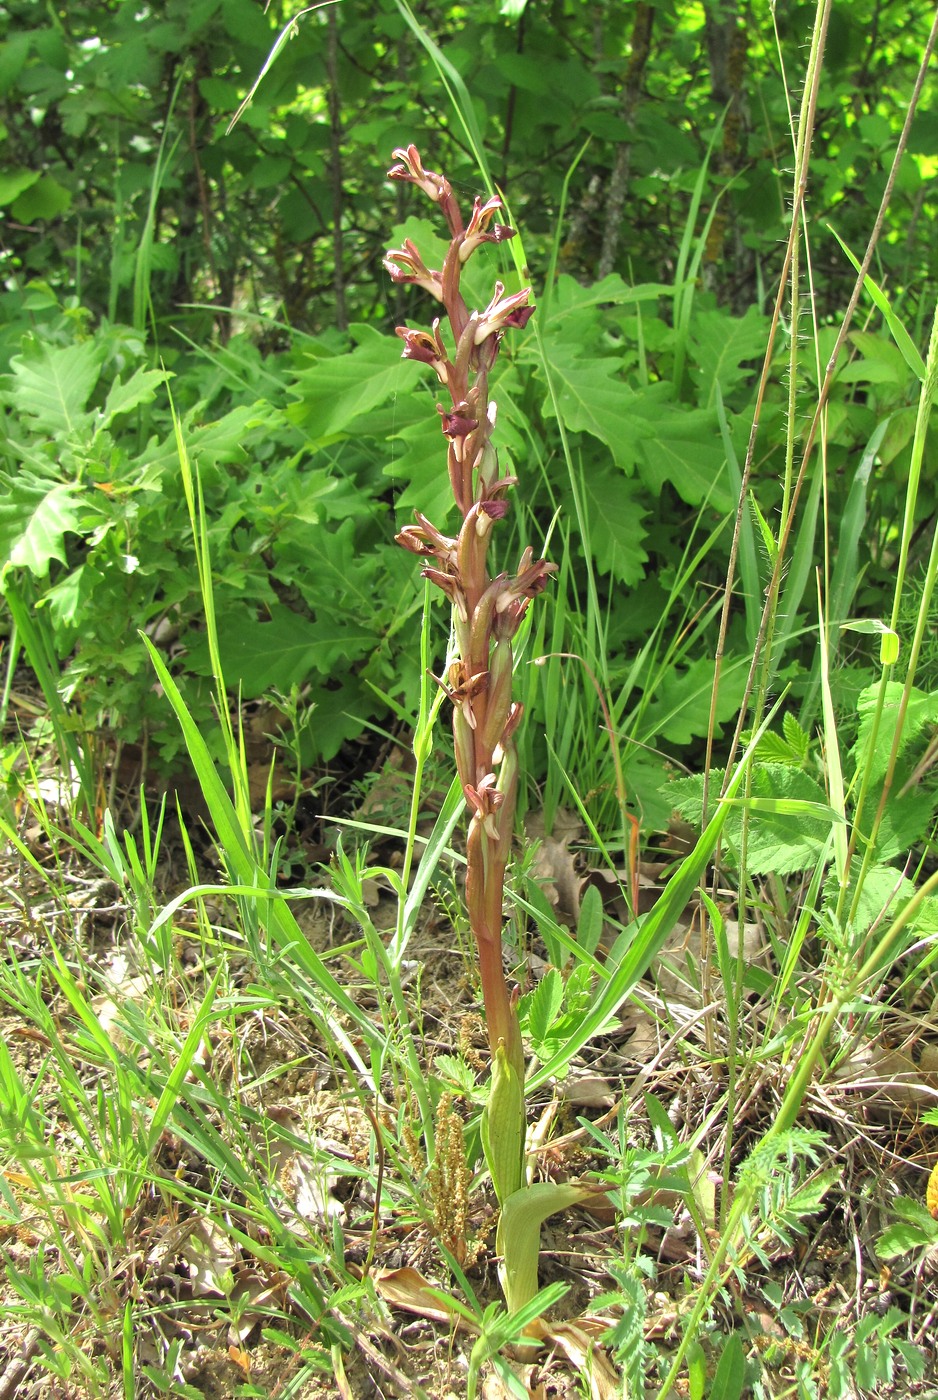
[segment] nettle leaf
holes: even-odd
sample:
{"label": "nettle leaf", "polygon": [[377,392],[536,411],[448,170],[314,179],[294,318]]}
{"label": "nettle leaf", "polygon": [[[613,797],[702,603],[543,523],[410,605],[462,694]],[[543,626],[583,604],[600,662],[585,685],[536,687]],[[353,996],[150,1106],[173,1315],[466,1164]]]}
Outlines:
{"label": "nettle leaf", "polygon": [[[876,921],[882,921],[883,928],[887,926],[899,903],[906,903],[915,892],[915,885],[903,876],[901,871],[891,866],[875,865],[867,869],[864,875],[863,884],[853,921],[855,933],[866,932]],[[829,907],[835,907],[839,897],[839,885],[832,871],[824,899]],[[856,889],[856,877],[858,873],[855,862],[846,907],[852,908]]]}
{"label": "nettle leaf", "polygon": [[[757,874],[789,874],[813,868],[827,847],[832,819],[823,815],[828,809],[826,794],[817,782],[806,773],[783,764],[761,763],[753,766],[751,796],[767,806],[759,806],[749,812],[747,851],[747,870]],[[696,776],[669,782],[662,790],[678,811],[694,824],[700,825],[703,787],[703,776]],[[739,849],[743,817],[742,804],[730,812],[724,827],[724,837],[729,848]],[[723,771],[712,770],[710,782],[711,804],[723,781]],[[811,810],[820,813],[815,817],[810,815]]]}
{"label": "nettle leaf", "polygon": [[910,765],[901,761],[897,766],[894,782],[894,790],[890,794],[879,829],[876,846],[877,855],[882,860],[887,860],[906,854],[915,843],[927,839],[932,827],[938,796],[936,787],[913,777]]}
{"label": "nettle leaf", "polygon": [[[895,736],[899,707],[904,687],[901,682],[889,681],[886,685],[883,709],[874,747],[872,740],[879,688],[879,682],[868,687],[859,694],[857,705],[860,721],[857,739],[851,751],[859,774],[861,768],[871,769],[870,777],[875,782],[884,776]],[[926,725],[938,724],[938,693],[930,694],[912,686],[906,711],[898,751],[900,755],[922,732]]]}
{"label": "nettle leaf", "polygon": [[400,342],[368,326],[351,327],[351,333],[359,342],[352,350],[327,358],[321,358],[297,375],[294,388],[301,401],[289,406],[285,414],[290,422],[303,428],[319,444],[345,433],[363,415],[398,393],[408,394],[414,385],[415,367],[401,360]]}
{"label": "nettle leaf", "polygon": [[52,559],[66,564],[65,534],[81,532],[85,511],[82,493],[72,484],[60,483],[53,486],[20,480],[11,481],[8,493],[0,499],[0,567],[4,570],[9,566],[24,567],[39,578],[47,578]]}
{"label": "nettle leaf", "polygon": [[13,382],[11,401],[20,414],[37,420],[44,435],[72,434],[78,428],[88,401],[99,377],[103,359],[103,349],[97,341],[89,340],[81,343],[57,348],[47,344],[34,345],[12,360]]}
{"label": "nettle leaf", "polygon": [[642,546],[647,534],[643,522],[649,513],[639,502],[645,498],[639,483],[629,479],[612,463],[586,466],[582,487],[585,511],[589,522],[591,548],[598,568],[626,586],[633,586],[643,578],[648,555]]}

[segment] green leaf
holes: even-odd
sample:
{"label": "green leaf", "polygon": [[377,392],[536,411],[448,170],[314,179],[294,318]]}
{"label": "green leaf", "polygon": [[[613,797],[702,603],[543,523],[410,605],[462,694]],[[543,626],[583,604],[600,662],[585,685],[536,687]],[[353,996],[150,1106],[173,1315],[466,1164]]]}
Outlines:
{"label": "green leaf", "polygon": [[793,752],[799,756],[802,761],[806,760],[810,744],[810,736],[801,726],[795,716],[787,711],[783,716],[782,725],[785,739]]}
{"label": "green leaf", "polygon": [[158,386],[168,381],[170,375],[164,371],[148,370],[139,367],[124,385],[119,374],[116,378],[108,394],[102,416],[105,424],[109,424],[116,415],[128,412],[142,404],[151,402]]}
{"label": "green leaf", "polygon": [[585,513],[589,523],[591,549],[598,569],[626,587],[634,586],[643,579],[648,555],[642,545],[648,534],[642,523],[650,512],[640,503],[646,496],[637,482],[630,481],[613,463],[586,465],[582,485]]}
{"label": "green leaf", "polygon": [[[907,902],[915,892],[915,885],[904,876],[900,870],[888,865],[875,864],[863,870],[863,883],[853,920],[855,934],[868,930],[876,922],[882,919],[884,927],[898,904]],[[831,906],[836,905],[839,891],[836,876],[832,870],[826,897]],[[847,893],[847,907],[852,908],[855,895],[857,871],[855,863]],[[927,824],[927,812],[920,814],[926,821],[915,821],[916,828]]]}
{"label": "green leaf", "polygon": [[31,223],[36,220],[56,218],[70,207],[72,200],[72,193],[52,177],[47,175],[43,175],[16,199],[11,208],[11,213],[14,218],[24,223]]}
{"label": "green leaf", "polygon": [[19,412],[38,421],[38,430],[48,436],[75,432],[99,377],[104,350],[94,339],[59,348],[46,344],[34,345],[10,362],[13,375],[12,402]]}
{"label": "green leaf", "polygon": [[[659,737],[678,745],[686,745],[696,737],[706,734],[709,726],[714,663],[704,656],[682,669],[674,668],[667,672],[652,704],[648,706],[643,721],[643,733],[648,742],[653,742]],[[718,725],[736,717],[745,683],[745,667],[737,664],[725,668],[719,693],[716,718]]]}
{"label": "green leaf", "polygon": [[571,338],[571,327],[579,313],[588,309],[592,311],[591,322],[595,323],[595,309],[615,304],[633,305],[646,302],[656,302],[660,297],[672,295],[672,287],[662,284],[645,284],[629,287],[617,273],[611,273],[600,281],[583,284],[565,273],[558,277],[551,305],[551,329],[559,320],[567,320],[568,324],[564,327],[564,339]]}
{"label": "green leaf", "polygon": [[576,945],[590,955],[594,954],[601,938],[603,927],[603,905],[599,889],[594,885],[590,885],[586,890],[581,902],[576,934]]}
{"label": "green leaf", "polygon": [[[894,311],[888,298],[868,273],[864,277],[864,287],[871,299],[883,315],[890,333],[907,364],[920,381],[924,381],[926,372],[925,364],[919,352],[904,326]],[[833,228],[829,226],[845,254],[857,272],[860,272],[861,264]]]}
{"label": "green leaf", "polygon": [[[721,801],[693,850],[679,864],[650,913],[637,920],[638,927],[608,980],[591,1002],[568,1041],[542,1066],[527,1080],[529,1090],[562,1071],[581,1047],[608,1025],[629,993],[663,945],[696,888],[714,848],[720,837],[730,809]],[[727,796],[735,796],[739,790],[756,746],[775,716],[777,705],[769,713],[737,766],[727,787]]]}
{"label": "green leaf", "polygon": [[740,1400],[745,1382],[745,1355],[739,1334],[734,1332],[726,1340],[713,1380],[710,1392],[711,1400]]}
{"label": "green leaf", "polygon": [[563,982],[560,972],[555,968],[549,968],[537,984],[531,996],[528,1009],[528,1024],[527,1028],[532,1040],[539,1043],[545,1041],[556,1019],[563,1001]]}
{"label": "green leaf", "polygon": [[843,630],[869,635],[878,635],[880,639],[880,666],[893,665],[898,659],[900,648],[900,640],[898,634],[879,619],[860,619],[844,623]]}
{"label": "green leaf", "polygon": [[920,1224],[904,1221],[893,1224],[884,1231],[876,1246],[876,1253],[880,1258],[890,1259],[930,1245],[938,1239],[938,1223],[929,1217],[930,1228],[924,1222]]}
{"label": "green leaf", "polygon": [[295,389],[302,401],[287,408],[287,419],[305,430],[318,443],[324,443],[346,433],[360,417],[398,393],[407,394],[415,382],[415,368],[401,361],[400,342],[370,327],[358,325],[350,330],[361,342],[348,353],[320,359],[296,376]]}
{"label": "green leaf", "polygon": [[563,969],[569,957],[569,951],[562,938],[557,935],[561,933],[554,908],[541,886],[536,881],[528,880],[525,887],[528,905],[537,925],[538,931],[544,942],[549,961],[556,969]]}
{"label": "green leaf", "polygon": [[[760,874],[787,874],[813,867],[827,849],[833,819],[822,815],[815,818],[804,814],[813,810],[826,814],[828,807],[825,792],[810,775],[787,764],[761,763],[753,768],[750,796],[749,831],[747,850],[747,869]],[[676,807],[692,822],[700,819],[703,780],[699,775],[669,783],[665,790]],[[743,814],[737,808],[726,820],[726,841],[739,849]],[[718,791],[722,775],[716,769],[711,776],[712,786]]]}
{"label": "green leaf", "polygon": [[617,360],[610,357],[585,358],[575,344],[551,338],[545,347],[556,389],[559,414],[570,431],[585,432],[598,439],[608,447],[616,463],[626,475],[632,475],[636,461],[637,435],[631,410],[638,397],[621,379]]}
{"label": "green leaf", "polygon": [[39,180],[40,172],[23,168],[0,171],[0,206],[5,206],[13,203],[22,193]]}
{"label": "green leaf", "polygon": [[80,531],[83,512],[81,492],[73,485],[62,483],[51,486],[17,480],[11,484],[8,494],[0,499],[0,572],[10,566],[26,568],[39,578],[47,577],[52,559],[66,563],[65,534]]}
{"label": "green leaf", "polygon": [[700,1343],[695,1339],[687,1349],[686,1363],[688,1375],[689,1400],[704,1400],[707,1371],[706,1355]]}
{"label": "green leaf", "polygon": [[724,399],[728,399],[734,388],[754,375],[764,354],[769,322],[756,306],[750,306],[742,317],[732,317],[727,312],[716,309],[697,312],[692,322],[689,352],[692,359],[691,377],[697,388],[697,401],[704,406],[710,406],[714,401],[715,391],[718,386]]}
{"label": "green leaf", "polygon": [[[856,762],[857,771],[869,768],[871,781],[877,782],[884,776],[895,736],[898,713],[904,687],[900,682],[888,681],[885,685],[885,695],[881,720],[878,727],[875,746],[871,743],[876,716],[879,683],[869,686],[860,693],[857,704],[860,721],[857,738],[851,753]],[[927,725],[938,723],[938,694],[926,693],[913,685],[905,713],[898,751],[900,755]]]}
{"label": "green leaf", "polygon": [[[722,513],[730,512],[734,504],[728,485],[724,452],[721,443],[701,425],[699,437],[674,438],[654,435],[654,428],[642,439],[639,471],[643,480],[657,496],[665,483],[669,483],[688,504],[698,506],[704,502]],[[689,421],[680,428],[689,434],[695,423]],[[694,415],[699,421],[704,415]]]}
{"label": "green leaf", "polygon": [[420,511],[441,528],[445,528],[447,514],[454,504],[446,463],[446,447],[437,414],[427,411],[427,405],[420,405],[419,417],[413,422],[388,435],[387,461],[381,471],[392,482],[395,493],[394,507],[403,524],[412,520],[414,511]]}
{"label": "green leaf", "polygon": [[[225,675],[230,684],[239,685],[244,698],[255,698],[274,687],[288,693],[292,684],[305,682],[313,671],[328,676],[340,662],[350,663],[368,653],[378,643],[374,628],[323,615],[311,621],[281,604],[270,607],[268,620],[258,622],[247,608],[237,607],[220,614],[218,620],[219,642]],[[208,657],[194,647],[190,657],[193,669],[201,669]]]}

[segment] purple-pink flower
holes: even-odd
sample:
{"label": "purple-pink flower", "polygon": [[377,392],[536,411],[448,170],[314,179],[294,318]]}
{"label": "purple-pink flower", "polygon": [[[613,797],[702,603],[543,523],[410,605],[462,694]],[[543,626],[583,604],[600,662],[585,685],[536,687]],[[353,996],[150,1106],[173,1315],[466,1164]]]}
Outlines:
{"label": "purple-pink flower", "polygon": [[412,144],[405,148],[395,149],[392,154],[402,163],[388,171],[388,178],[410,182],[418,186],[433,202],[438,203],[452,191],[449,182],[441,175],[435,172],[425,170],[417,148]]}
{"label": "purple-pink flower", "polygon": [[443,301],[442,279],[440,272],[426,267],[416,246],[410,239],[405,239],[403,249],[388,251],[382,263],[394,282],[400,284],[412,284],[422,287],[438,300]]}
{"label": "purple-pink flower", "polygon": [[483,205],[478,196],[474,202],[473,212],[458,251],[459,260],[463,263],[467,260],[479,245],[485,242],[498,243],[505,241],[515,236],[515,230],[508,225],[496,224],[490,226],[493,215],[501,206],[501,201],[497,196],[493,196]]}
{"label": "purple-pink flower", "polygon": [[479,347],[490,335],[499,334],[509,328],[523,328],[535,310],[534,306],[529,304],[532,288],[525,288],[514,294],[505,295],[505,286],[500,282],[495,282],[495,295],[482,313],[474,313],[476,321],[474,336],[474,344]]}

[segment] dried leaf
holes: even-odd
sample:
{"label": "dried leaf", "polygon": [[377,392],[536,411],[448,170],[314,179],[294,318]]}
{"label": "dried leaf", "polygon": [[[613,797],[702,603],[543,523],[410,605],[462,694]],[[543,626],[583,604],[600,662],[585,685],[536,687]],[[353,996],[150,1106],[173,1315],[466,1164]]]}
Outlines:
{"label": "dried leaf", "polygon": [[228,1358],[243,1371],[246,1376],[250,1376],[251,1366],[250,1355],[245,1351],[233,1345],[229,1345],[228,1350]]}
{"label": "dried leaf", "polygon": [[611,1108],[616,1101],[616,1097],[608,1080],[599,1075],[584,1075],[579,1077],[567,1079],[560,1087],[560,1098],[564,1103],[592,1108]]}
{"label": "dried leaf", "polygon": [[331,1194],[339,1180],[338,1176],[327,1172],[304,1154],[294,1154],[280,1173],[280,1184],[299,1215],[306,1220],[317,1222],[332,1218],[345,1218],[345,1207]]}
{"label": "dried leaf", "polygon": [[540,1339],[562,1352],[579,1377],[587,1380],[591,1400],[616,1400],[621,1393],[621,1383],[609,1358],[599,1345],[599,1339],[608,1327],[608,1321],[584,1316],[572,1322],[553,1324],[540,1322],[537,1326]]}
{"label": "dried leaf", "polygon": [[887,1104],[901,1107],[918,1106],[934,1107],[938,1094],[938,1075],[919,1066],[910,1055],[900,1050],[887,1049],[874,1043],[868,1043],[859,1048],[837,1067],[837,1079],[840,1087],[871,1100],[880,1100]]}
{"label": "dried leaf", "polygon": [[370,1276],[380,1294],[390,1306],[473,1333],[478,1329],[466,1319],[447,1302],[426,1278],[413,1268],[404,1267],[399,1269],[377,1269],[372,1271]]}
{"label": "dried leaf", "polygon": [[938,1163],[937,1161],[930,1174],[926,1190],[926,1205],[929,1212],[933,1218],[938,1219]]}
{"label": "dried leaf", "polygon": [[234,1282],[233,1270],[236,1259],[236,1249],[230,1238],[219,1225],[208,1219],[200,1219],[193,1222],[175,1251],[176,1257],[187,1265],[192,1293],[197,1296],[228,1296],[232,1291]]}
{"label": "dried leaf", "polygon": [[268,1314],[270,1303],[282,1308],[290,1280],[286,1273],[282,1272],[264,1280],[256,1274],[241,1275],[232,1296],[232,1300],[242,1306],[234,1310],[236,1321],[232,1321],[228,1330],[228,1345],[237,1348],[242,1347],[255,1327],[264,1322]]}
{"label": "dried leaf", "polygon": [[550,901],[556,908],[558,916],[572,923],[576,922],[579,912],[581,878],[575,867],[575,858],[569,849],[569,843],[584,834],[580,820],[563,809],[558,808],[555,815],[552,833],[545,836],[542,813],[529,814],[525,821],[525,828],[528,838],[539,842],[532,868],[532,875]]}

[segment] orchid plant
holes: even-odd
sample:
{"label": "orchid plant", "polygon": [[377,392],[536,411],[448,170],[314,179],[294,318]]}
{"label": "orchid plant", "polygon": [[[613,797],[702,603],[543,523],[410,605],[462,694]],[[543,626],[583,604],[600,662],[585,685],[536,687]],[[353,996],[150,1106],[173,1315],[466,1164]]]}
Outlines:
{"label": "orchid plant", "polygon": [[405,357],[431,366],[450,403],[438,405],[453,496],[462,520],[457,536],[451,538],[421,514],[397,536],[399,543],[424,560],[423,574],[446,594],[452,609],[453,656],[443,685],[450,702],[457,771],[471,815],[467,837],[466,904],[477,953],[492,1064],[491,1086],[482,1121],[483,1149],[501,1211],[497,1241],[509,1311],[525,1306],[536,1293],[539,1226],[546,1216],[598,1191],[596,1185],[525,1184],[524,1056],[515,993],[509,990],[503,967],[502,934],[505,875],[511,851],[519,774],[515,741],[523,706],[512,699],[513,641],[533,598],[543,591],[555,566],[525,549],[514,574],[490,572],[488,559],[494,524],[506,516],[515,477],[501,474],[495,445],[496,405],[489,395],[489,378],[506,331],[523,328],[533,313],[530,286],[510,295],[499,280],[485,310],[469,310],[459,287],[465,262],[485,243],[499,244],[515,236],[515,230],[495,220],[502,200],[476,198],[467,224],[445,176],[426,169],[415,146],[397,150],[389,178],[414,184],[439,206],[451,238],[441,270],[429,269],[411,239],[386,255],[385,266],[394,282],[420,286],[441,304],[453,345],[449,349],[439,316],[428,331],[397,327]]}

